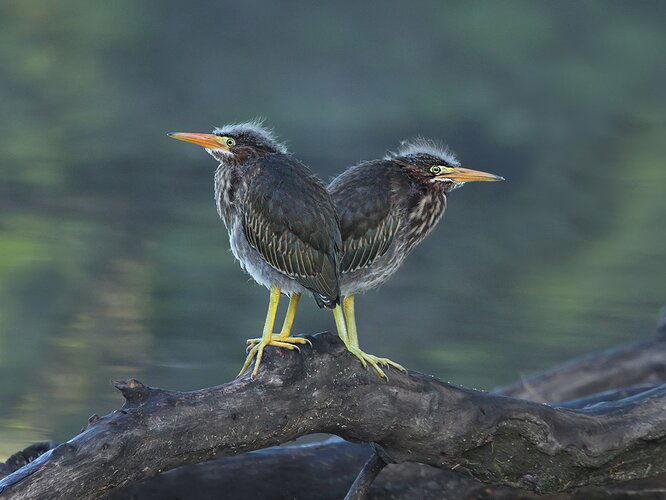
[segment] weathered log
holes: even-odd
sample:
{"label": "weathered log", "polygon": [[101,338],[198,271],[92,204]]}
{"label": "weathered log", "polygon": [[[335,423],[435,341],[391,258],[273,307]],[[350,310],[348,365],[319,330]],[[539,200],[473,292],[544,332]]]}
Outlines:
{"label": "weathered log", "polygon": [[[337,500],[345,494],[357,471],[372,452],[371,445],[351,443],[335,437],[325,442],[307,445],[279,447],[247,453],[179,467],[141,482],[111,491],[107,500],[167,500],[219,498],[222,491],[225,499],[268,498],[275,500],[309,499],[326,500]],[[372,485],[368,493],[368,499],[435,499],[439,500],[478,499],[520,499],[561,500],[565,499],[600,500],[634,498],[661,498],[666,496],[666,475],[660,475],[647,479],[585,487],[554,495],[539,495],[523,490],[505,487],[489,487],[465,474],[414,463],[392,464]],[[53,443],[37,443],[18,453],[2,465],[17,466],[13,459],[23,462],[35,459],[34,455],[43,453]],[[0,465],[0,478],[6,471]]]}
{"label": "weathered log", "polygon": [[666,307],[660,315],[656,334],[651,338],[627,344],[623,346],[589,354],[575,359],[547,371],[525,377],[509,386],[497,388],[493,393],[540,402],[570,400],[621,387],[643,384],[657,385],[666,381]]}
{"label": "weathered log", "polygon": [[[273,500],[313,499],[322,500],[339,500],[345,496],[357,473],[372,453],[371,445],[346,442],[338,438],[331,438],[325,442],[312,445],[280,447],[252,452],[234,457],[225,457],[194,465],[187,465],[159,475],[160,481],[155,478],[113,491],[108,500],[198,498],[219,498],[221,491],[226,499],[269,498]],[[388,465],[369,489],[369,498],[442,499],[460,499],[460,492],[486,487],[465,474],[412,463]]]}
{"label": "weathered log", "polygon": [[343,500],[362,500],[367,498],[371,486],[379,474],[388,464],[381,456],[377,449],[373,448],[371,454],[352,484]]}
{"label": "weathered log", "polygon": [[[211,499],[223,497],[228,500],[252,498],[278,500],[339,500],[345,495],[357,472],[371,453],[371,445],[350,443],[333,437],[326,442],[313,445],[281,447],[247,453],[232,457],[224,457],[203,463],[183,466],[150,479],[112,492],[108,500],[138,499],[143,500]],[[635,498],[663,499],[666,493],[666,474],[646,479],[590,486],[552,495],[541,495],[521,489],[489,486],[474,479],[465,473],[413,463],[389,464],[371,485],[367,498],[371,500],[398,499],[448,500],[475,499],[511,500],[528,499],[551,500],[601,500]]]}
{"label": "weathered log", "polygon": [[222,386],[189,392],[177,392],[145,387],[134,380],[118,386],[127,400],[123,408],[90,423],[85,431],[0,481],[0,490],[11,499],[57,496],[72,498],[98,497],[119,486],[124,486],[185,463],[197,463],[219,454],[232,455],[293,440],[300,436],[317,432],[336,434],[350,440],[377,443],[388,461],[399,462],[412,461],[465,472],[488,484],[514,486],[544,493],[612,480],[620,481],[657,475],[666,471],[666,463],[661,459],[666,449],[666,386],[660,386],[632,397],[579,410],[571,410],[464,389],[418,373],[401,374],[391,370],[389,383],[381,380],[374,373],[364,370],[333,335],[321,334],[311,338],[313,346],[298,353],[269,349],[261,372],[255,380],[245,376]]}
{"label": "weathered log", "polygon": [[[262,484],[269,485],[271,495],[275,495],[275,486],[279,485],[286,498],[308,498],[311,491],[316,491],[320,498],[340,499],[344,491],[338,480],[346,477],[346,484],[351,481],[354,459],[358,463],[370,456],[372,450],[334,438],[318,446],[275,448],[211,461],[201,464],[184,466],[149,479],[126,490],[121,488],[119,498],[132,492],[139,492],[140,498],[163,498],[168,493],[184,495],[189,484],[197,484],[203,498],[207,497],[206,491],[226,491],[228,498],[245,498],[253,494],[257,479],[249,470],[261,471]],[[431,495],[435,498],[487,498],[491,491],[494,498],[506,494],[510,499],[531,496],[527,491],[508,488],[490,488],[464,474],[462,478],[455,472],[409,464],[389,468],[370,491],[370,498],[426,498]],[[587,363],[604,364],[609,353],[625,352],[625,364],[615,366],[613,381],[632,377],[640,385],[608,390],[558,404],[566,408],[581,408],[606,401],[614,401],[654,388],[652,384],[644,384],[645,380],[655,380],[655,373],[666,372],[661,366],[666,365],[666,351],[660,350],[663,356],[655,371],[654,364],[630,363],[628,352],[639,359],[666,335],[666,308],[662,313],[655,339],[630,344],[617,349],[600,351],[583,357]],[[666,477],[659,476],[651,481],[631,481],[613,485],[600,486],[568,491],[567,498],[604,498],[615,495],[652,495],[666,488]],[[329,482],[314,471],[313,481],[303,481],[303,476],[292,472],[297,463],[311,464],[315,460],[326,463],[326,467],[338,481]],[[574,363],[569,362],[550,370],[551,376],[556,373],[562,382],[575,381],[579,371],[586,368],[580,361]],[[588,373],[588,387],[608,385],[607,373],[596,373],[597,380],[590,379],[596,372]],[[529,378],[535,381],[531,393],[540,389],[539,381],[548,382],[548,378],[534,374]],[[575,389],[559,393],[581,394],[584,388],[566,385]],[[229,488],[232,484],[239,490],[237,495],[229,495]],[[240,477],[231,463],[245,471]],[[285,482],[284,477],[300,478],[294,482]],[[162,490],[151,496],[154,487]],[[188,470],[185,477],[180,476],[181,470]],[[630,368],[630,374],[623,373],[623,369]],[[287,483],[291,488],[284,492]],[[345,460],[336,460],[343,455]]]}
{"label": "weathered log", "polygon": [[609,390],[587,396],[580,398],[559,403],[550,403],[561,408],[578,409],[586,408],[601,403],[616,401],[640,394],[658,387],[658,385],[646,384],[642,384],[632,386]]}
{"label": "weathered log", "polygon": [[222,457],[202,463],[182,466],[145,481],[112,491],[107,500],[185,498],[219,498],[222,491],[225,499],[298,499],[317,498],[339,500],[344,497],[358,472],[371,454],[371,444],[351,443],[335,437],[322,443],[278,447],[250,452],[237,456]]}
{"label": "weathered log", "polygon": [[57,445],[56,443],[49,441],[45,442],[38,442],[30,445],[23,450],[19,451],[8,458],[4,463],[0,463],[0,479],[12,473],[33,461],[37,458]]}
{"label": "weathered log", "polygon": [[[363,462],[374,456],[372,445],[353,443],[334,437],[322,443],[272,448],[180,467],[128,487],[115,490],[109,500],[135,498],[143,500],[173,498],[215,498],[218,492],[224,491],[227,499],[259,498],[336,500],[342,497]],[[565,493],[551,496],[538,495],[522,489],[488,486],[463,473],[412,463],[392,465],[370,486],[371,481],[366,481],[364,491],[369,487],[368,498],[375,499],[391,498],[396,499],[430,498],[442,500],[501,498],[514,499],[523,498],[592,499],[658,497],[666,492],[666,475],[662,474],[648,480],[618,482],[569,490]],[[653,386],[643,385],[609,391],[576,400],[559,403],[559,407],[580,408],[606,401],[615,401],[652,389]],[[348,493],[363,498],[353,484]]]}

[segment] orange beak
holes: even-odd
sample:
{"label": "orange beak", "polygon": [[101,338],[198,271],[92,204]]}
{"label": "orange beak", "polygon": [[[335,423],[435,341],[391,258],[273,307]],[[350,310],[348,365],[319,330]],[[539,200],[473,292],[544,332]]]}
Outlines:
{"label": "orange beak", "polygon": [[455,182],[486,182],[503,181],[505,178],[489,173],[470,169],[459,167],[450,167],[444,168],[443,172],[435,177],[438,180],[451,180]]}
{"label": "orange beak", "polygon": [[224,144],[224,140],[223,138],[213,134],[185,133],[175,132],[171,132],[166,135],[172,138],[182,141],[189,142],[200,146],[210,150],[218,150],[229,151],[229,148]]}

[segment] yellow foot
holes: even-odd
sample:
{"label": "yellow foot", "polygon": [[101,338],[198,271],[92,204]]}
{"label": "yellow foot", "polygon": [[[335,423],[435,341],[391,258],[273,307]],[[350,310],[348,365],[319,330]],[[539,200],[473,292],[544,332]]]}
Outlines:
{"label": "yellow foot", "polygon": [[380,366],[387,367],[391,366],[405,373],[406,369],[399,364],[394,362],[387,358],[382,358],[363,352],[360,348],[348,345],[346,348],[360,360],[363,366],[367,368],[368,363],[372,366],[379,376],[387,380],[388,378]]}
{"label": "yellow foot", "polygon": [[254,368],[252,372],[252,376],[256,376],[258,372],[262,359],[265,347],[270,346],[285,348],[292,350],[299,350],[298,346],[294,345],[299,343],[302,344],[306,343],[311,345],[311,342],[307,339],[296,337],[282,337],[274,334],[271,339],[265,342],[262,338],[254,339],[248,339],[249,351],[245,362],[241,370],[238,375],[242,375],[250,365],[255,357],[256,355],[256,360]]}
{"label": "yellow foot", "polygon": [[[272,341],[287,343],[300,344],[307,344],[312,346],[311,341],[305,338],[300,337],[282,336],[282,334],[272,334]],[[248,351],[253,348],[262,341],[262,338],[253,338],[251,339],[247,339],[247,343],[248,345],[246,350]]]}

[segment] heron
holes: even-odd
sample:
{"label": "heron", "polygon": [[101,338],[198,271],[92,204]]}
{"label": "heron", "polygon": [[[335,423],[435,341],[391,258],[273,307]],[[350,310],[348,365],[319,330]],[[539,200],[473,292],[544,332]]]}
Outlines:
{"label": "heron", "polygon": [[[339,267],[342,245],[338,219],[332,200],[324,184],[305,164],[289,153],[284,144],[278,141],[273,132],[259,121],[217,127],[211,134],[173,132],[168,134],[172,138],[202,146],[219,164],[214,175],[214,190],[218,213],[227,229],[233,255],[256,282],[270,289],[269,305],[261,337],[248,340],[249,353],[239,375],[243,374],[256,357],[252,377],[258,373],[266,346],[298,350],[298,344],[310,343],[306,338],[292,336],[291,332],[302,293],[311,294],[319,307],[332,309],[340,337],[346,343],[346,326],[340,300]],[[289,296],[288,308],[280,333],[274,334],[274,328],[281,295]]]}
{"label": "heron", "polygon": [[371,365],[380,377],[387,377],[382,367],[392,367],[405,371],[402,366],[386,358],[382,358],[363,352],[359,345],[355,311],[355,295],[376,288],[388,280],[399,268],[408,255],[434,228],[444,213],[449,193],[469,182],[505,180],[497,175],[461,167],[454,154],[434,141],[425,138],[403,142],[400,148],[381,159],[363,162],[349,168],[335,178],[328,187],[340,220],[343,254],[340,264],[340,283],[344,315],[346,319],[347,348],[360,359],[364,366]]}

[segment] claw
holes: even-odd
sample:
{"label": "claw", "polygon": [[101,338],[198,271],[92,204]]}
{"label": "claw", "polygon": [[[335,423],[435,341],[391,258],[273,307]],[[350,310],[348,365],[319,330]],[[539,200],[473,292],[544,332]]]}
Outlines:
{"label": "claw", "polygon": [[286,343],[281,341],[277,341],[273,340],[269,345],[275,346],[278,347],[286,348],[290,350],[294,350],[300,351],[300,349],[296,346],[289,343]]}
{"label": "claw", "polygon": [[309,340],[301,337],[283,337],[279,335],[272,335],[271,339],[266,341],[260,338],[248,339],[247,342],[246,352],[248,352],[245,362],[238,376],[241,376],[248,368],[256,356],[255,366],[252,373],[253,377],[257,375],[265,347],[271,346],[293,350],[300,352],[300,348],[296,344],[307,344],[311,346],[312,344]]}
{"label": "claw", "polygon": [[367,369],[367,363],[365,359],[360,355],[356,353],[354,353],[361,362],[362,366],[366,369]]}
{"label": "claw", "polygon": [[391,366],[403,372],[403,373],[407,373],[407,370],[401,365],[387,358],[378,358],[379,362],[384,366]]}
{"label": "claw", "polygon": [[394,362],[387,358],[381,358],[364,352],[358,347],[347,345],[347,349],[359,359],[364,368],[367,368],[368,363],[373,368],[380,377],[388,381],[388,377],[379,365],[386,367],[393,367],[401,371],[406,372],[406,369],[399,364]]}
{"label": "claw", "polygon": [[265,348],[265,344],[263,343],[259,343],[256,358],[255,366],[252,372],[252,376],[253,378],[258,374],[258,370],[262,360],[263,354]]}
{"label": "claw", "polygon": [[250,365],[256,354],[258,349],[258,345],[256,345],[252,347],[248,346],[249,352],[247,356],[244,364],[237,376],[241,376],[247,369]]}
{"label": "claw", "polygon": [[[298,337],[284,336],[283,334],[272,334],[272,340],[282,342],[306,344],[312,347],[312,343],[308,338]],[[246,343],[249,345],[255,345],[261,342],[263,340],[260,338],[254,338],[250,339],[247,339]]]}

